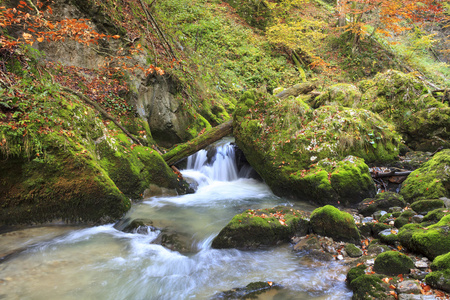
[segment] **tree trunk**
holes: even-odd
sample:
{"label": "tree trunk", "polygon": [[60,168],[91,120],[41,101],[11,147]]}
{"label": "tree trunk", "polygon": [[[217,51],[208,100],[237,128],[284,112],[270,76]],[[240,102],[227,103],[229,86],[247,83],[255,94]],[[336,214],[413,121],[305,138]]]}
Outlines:
{"label": "tree trunk", "polygon": [[205,132],[199,136],[183,144],[177,146],[162,156],[169,166],[173,165],[177,162],[185,158],[206,147],[216,141],[232,133],[232,120],[221,124]]}

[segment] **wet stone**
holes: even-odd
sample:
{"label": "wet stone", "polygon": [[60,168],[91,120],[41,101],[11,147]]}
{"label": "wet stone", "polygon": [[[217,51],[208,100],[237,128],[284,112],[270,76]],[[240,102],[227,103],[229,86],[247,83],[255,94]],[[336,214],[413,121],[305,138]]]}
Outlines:
{"label": "wet stone", "polygon": [[402,210],[402,208],[400,207],[391,207],[390,209],[389,207],[389,212],[392,213],[397,212],[401,212]]}
{"label": "wet stone", "polygon": [[382,210],[383,211],[377,211],[374,213],[373,214],[373,218],[377,220],[379,220],[381,217],[382,216],[386,214],[387,214],[387,212]]}
{"label": "wet stone", "polygon": [[421,288],[418,282],[414,280],[406,280],[402,282],[401,282],[398,284],[396,289],[399,294],[420,294],[421,290]]}
{"label": "wet stone", "polygon": [[398,229],[386,229],[380,232],[379,233],[380,236],[387,236],[393,234],[398,234]]}
{"label": "wet stone", "polygon": [[362,219],[361,223],[369,223],[373,222],[374,218],[372,217],[366,217]]}
{"label": "wet stone", "polygon": [[332,254],[324,252],[320,250],[319,250],[314,249],[310,251],[309,256],[314,259],[322,261],[330,261],[334,260],[334,258]]}
{"label": "wet stone", "polygon": [[411,272],[410,277],[414,279],[421,280],[423,280],[429,273],[429,272],[417,269],[412,269]]}
{"label": "wet stone", "polygon": [[427,262],[422,260],[417,261],[415,263],[415,267],[418,269],[427,269],[429,266]]}
{"label": "wet stone", "polygon": [[411,219],[412,222],[417,223],[421,223],[424,217],[423,215],[414,215]]}
{"label": "wet stone", "polygon": [[406,294],[400,294],[398,298],[400,300],[435,300],[436,298],[432,295],[424,295]]}
{"label": "wet stone", "polygon": [[366,261],[365,264],[367,266],[373,266],[375,262],[375,259],[370,259]]}

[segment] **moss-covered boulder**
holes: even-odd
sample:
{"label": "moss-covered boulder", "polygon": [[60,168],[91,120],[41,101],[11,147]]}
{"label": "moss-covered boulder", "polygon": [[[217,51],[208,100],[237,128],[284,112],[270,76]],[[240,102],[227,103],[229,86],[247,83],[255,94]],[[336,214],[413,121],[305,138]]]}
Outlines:
{"label": "moss-covered boulder", "polygon": [[247,210],[242,213],[235,216],[220,232],[214,239],[212,243],[212,247],[217,249],[228,248],[233,248],[245,250],[261,248],[272,246],[285,242],[289,242],[293,236],[302,236],[306,234],[308,230],[308,221],[301,216],[300,212],[288,207],[278,207],[270,209]]}
{"label": "moss-covered boulder", "polygon": [[374,275],[367,275],[365,274],[358,277],[349,283],[350,288],[352,289],[353,293],[352,299],[390,299],[388,295],[389,295],[389,290],[387,286],[378,276]]}
{"label": "moss-covered boulder", "polygon": [[411,209],[420,214],[426,215],[427,213],[436,209],[443,208],[445,207],[443,201],[439,199],[427,199],[425,200],[420,200],[415,202],[411,204]]}
{"label": "moss-covered boulder", "polygon": [[414,268],[414,262],[406,255],[402,253],[395,251],[389,251],[380,254],[376,257],[373,269],[375,272],[387,275],[409,274],[410,273],[410,269]]}
{"label": "moss-covered boulder", "polygon": [[449,106],[436,100],[432,95],[424,83],[412,74],[406,74],[393,70],[389,70],[384,73],[379,73],[372,79],[360,81],[357,85],[339,84],[328,87],[323,93],[312,102],[313,107],[328,104],[340,105],[353,108],[365,109],[378,114],[384,119],[395,125],[397,131],[401,133],[408,146],[416,150],[436,150],[439,146],[450,147],[450,133],[445,129],[450,127],[450,110]]}
{"label": "moss-covered boulder", "polygon": [[356,86],[351,84],[339,83],[326,88],[324,92],[313,100],[310,105],[314,108],[317,108],[323,105],[335,105],[349,107],[357,107],[361,99],[362,94],[360,90]]}
{"label": "moss-covered boulder", "polygon": [[[5,126],[0,126],[1,149],[0,180],[0,224],[22,224],[51,222],[56,220],[74,223],[100,223],[111,222],[121,217],[131,206],[130,199],[142,199],[142,195],[150,183],[181,190],[183,186],[180,179],[170,169],[159,154],[149,147],[138,146],[113,124],[108,124],[101,119],[101,114],[78,99],[57,92],[55,87],[40,87],[48,95],[43,102],[40,94],[29,96],[36,97],[33,102],[44,111],[52,111],[45,118],[30,113],[28,117],[36,118],[35,122],[28,122],[27,134],[16,135]],[[136,120],[141,126],[143,121]]]}
{"label": "moss-covered boulder", "polygon": [[450,269],[450,252],[445,254],[437,256],[433,261],[430,267],[434,271],[449,269]]}
{"label": "moss-covered boulder", "polygon": [[363,253],[361,249],[355,246],[355,244],[349,243],[344,247],[344,249],[348,256],[353,258],[355,257],[359,257],[363,255]]}
{"label": "moss-covered boulder", "polygon": [[387,191],[387,192],[377,194],[374,198],[370,198],[366,199],[359,204],[358,205],[358,212],[364,216],[368,216],[379,210],[387,210],[392,207],[405,207],[406,203],[401,195],[397,193]]}
{"label": "moss-covered boulder", "polygon": [[444,269],[446,270],[432,272],[425,277],[425,282],[429,285],[435,288],[448,292],[450,292],[450,269]]}
{"label": "moss-covered boulder", "polygon": [[397,219],[395,220],[394,225],[395,227],[400,229],[402,227],[407,224],[411,223],[412,219],[413,216],[416,215],[416,212],[410,209],[406,209],[408,210],[403,211]]}
{"label": "moss-covered boulder", "polygon": [[336,208],[330,205],[327,205],[323,207],[315,209],[312,213],[310,219],[310,225],[313,232],[320,235],[330,237],[337,241],[342,241],[356,244],[360,244],[361,238],[353,217],[349,213],[343,212]]}
{"label": "moss-covered boulder", "polygon": [[433,158],[425,163],[418,169],[411,173],[402,184],[400,194],[404,197],[406,201],[412,202],[425,199],[438,199],[442,197],[450,197],[450,148],[437,153]]}
{"label": "moss-covered boulder", "polygon": [[450,214],[450,210],[446,208],[439,208],[441,209],[436,209],[427,213],[423,219],[422,222],[425,223],[429,223],[429,226],[438,222],[445,216]]}
{"label": "moss-covered boulder", "polygon": [[350,204],[359,202],[366,198],[375,196],[375,188],[367,166],[361,158],[368,162],[379,161],[391,161],[396,159],[399,152],[399,137],[391,127],[376,115],[366,110],[354,109],[332,106],[322,106],[314,111],[300,99],[289,98],[281,100],[271,95],[247,91],[240,98],[234,116],[234,133],[237,145],[244,153],[250,163],[277,195],[300,198],[322,204],[333,203]]}
{"label": "moss-covered boulder", "polygon": [[449,147],[450,132],[444,128],[449,128],[450,124],[450,110],[449,106],[436,100],[432,95],[424,83],[412,74],[405,74],[401,72],[393,70],[376,75],[366,86],[360,102],[356,107],[364,108],[376,113],[395,124],[397,131],[401,133],[408,146],[416,150],[429,150],[434,151],[440,146]]}
{"label": "moss-covered boulder", "polygon": [[405,247],[411,250],[424,255],[433,260],[437,256],[450,252],[450,215],[444,217],[437,223],[424,228],[419,224],[408,224],[403,226],[399,233],[399,242]]}

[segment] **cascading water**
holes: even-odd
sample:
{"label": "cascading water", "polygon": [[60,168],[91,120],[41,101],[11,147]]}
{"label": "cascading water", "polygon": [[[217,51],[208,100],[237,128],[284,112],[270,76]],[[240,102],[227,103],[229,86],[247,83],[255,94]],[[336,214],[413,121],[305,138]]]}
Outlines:
{"label": "cascading water", "polygon": [[[209,299],[217,293],[258,281],[272,281],[285,287],[274,295],[266,294],[264,299],[348,299],[352,296],[345,286],[345,268],[337,262],[318,262],[301,253],[293,252],[290,246],[286,245],[267,250],[247,251],[211,249],[210,245],[212,240],[234,215],[248,208],[256,209],[290,204],[285,200],[274,196],[264,183],[241,175],[244,168],[239,168],[234,158],[234,147],[227,141],[215,145],[214,155],[204,150],[189,158],[187,169],[182,171],[183,175],[197,183],[197,193],[174,197],[153,197],[133,206],[125,218],[130,220],[143,219],[150,221],[158,230],[145,230],[134,233],[126,233],[116,229],[113,224],[69,231],[63,235],[44,242],[37,242],[26,250],[0,264],[0,299],[192,299]],[[182,246],[171,250],[161,242],[160,236],[169,233]],[[296,209],[311,210],[311,206],[304,204],[296,204]]]}

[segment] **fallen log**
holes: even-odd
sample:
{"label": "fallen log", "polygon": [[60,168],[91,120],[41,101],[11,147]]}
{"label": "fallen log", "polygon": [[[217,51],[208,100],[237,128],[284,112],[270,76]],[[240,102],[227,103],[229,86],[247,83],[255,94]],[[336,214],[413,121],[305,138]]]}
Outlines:
{"label": "fallen log", "polygon": [[183,144],[179,145],[172,149],[168,152],[163,155],[164,159],[169,166],[173,165],[177,162],[185,158],[206,147],[216,141],[232,133],[232,119],[215,127],[205,132],[199,136]]}
{"label": "fallen log", "polygon": [[312,91],[316,88],[316,84],[309,82],[305,82],[303,83],[297,84],[289,88],[288,88],[277,94],[275,96],[281,99],[284,99],[290,97],[288,96],[292,96],[296,97],[302,94],[306,94]]}

